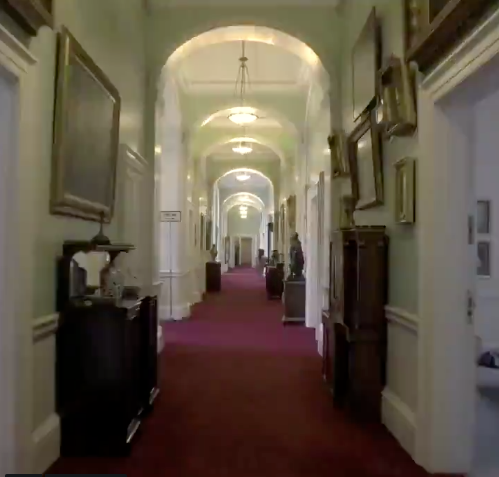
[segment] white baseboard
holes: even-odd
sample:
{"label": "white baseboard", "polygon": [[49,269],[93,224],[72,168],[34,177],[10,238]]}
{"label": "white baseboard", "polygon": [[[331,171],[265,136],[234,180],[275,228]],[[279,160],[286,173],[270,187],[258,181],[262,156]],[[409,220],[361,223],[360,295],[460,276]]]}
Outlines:
{"label": "white baseboard", "polygon": [[169,305],[163,306],[159,306],[158,312],[158,316],[160,321],[180,321],[184,319],[189,318],[191,314],[191,303],[185,303],[185,304],[173,306],[170,315],[170,309]]}
{"label": "white baseboard", "polygon": [[382,394],[382,422],[398,441],[403,448],[413,457],[415,452],[415,439],[416,433],[415,414],[413,410],[394,393],[386,387]]}
{"label": "white baseboard", "polygon": [[60,420],[58,415],[54,412],[32,433],[33,451],[33,461],[34,473],[39,474],[44,474],[47,470],[60,456]]}

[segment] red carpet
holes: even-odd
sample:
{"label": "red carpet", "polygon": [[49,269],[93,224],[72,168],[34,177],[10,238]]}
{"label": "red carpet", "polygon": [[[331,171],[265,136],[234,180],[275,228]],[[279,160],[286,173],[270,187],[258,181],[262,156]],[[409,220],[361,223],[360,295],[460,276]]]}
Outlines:
{"label": "red carpet", "polygon": [[421,477],[428,474],[416,466],[383,427],[355,423],[340,411],[333,409],[331,398],[321,378],[321,361],[316,349],[313,331],[300,327],[283,327],[281,323],[282,305],[279,301],[267,301],[263,279],[247,268],[223,276],[223,292],[210,296],[195,309],[190,320],[165,325],[166,345],[161,360],[161,394],[152,415],[146,421],[130,457],[121,459],[61,459],[51,468],[50,473],[123,473],[129,476],[216,477]]}

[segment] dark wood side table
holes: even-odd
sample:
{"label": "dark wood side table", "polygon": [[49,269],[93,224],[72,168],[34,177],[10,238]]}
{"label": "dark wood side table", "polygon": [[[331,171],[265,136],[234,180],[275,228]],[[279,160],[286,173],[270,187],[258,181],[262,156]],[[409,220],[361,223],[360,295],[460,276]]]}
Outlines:
{"label": "dark wood side table", "polygon": [[206,292],[221,292],[221,262],[206,262]]}

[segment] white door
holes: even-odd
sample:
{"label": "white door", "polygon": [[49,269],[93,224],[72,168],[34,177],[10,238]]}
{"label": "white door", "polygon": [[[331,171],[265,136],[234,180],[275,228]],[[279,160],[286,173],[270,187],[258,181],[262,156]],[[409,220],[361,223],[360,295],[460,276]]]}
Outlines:
{"label": "white door", "polygon": [[136,249],[120,257],[120,263],[125,269],[127,284],[143,285],[147,282],[145,262],[147,258],[147,248],[149,233],[147,202],[148,192],[146,186],[147,163],[141,156],[126,146],[123,146],[118,166],[118,184],[116,200],[116,211],[120,241],[133,244]]}

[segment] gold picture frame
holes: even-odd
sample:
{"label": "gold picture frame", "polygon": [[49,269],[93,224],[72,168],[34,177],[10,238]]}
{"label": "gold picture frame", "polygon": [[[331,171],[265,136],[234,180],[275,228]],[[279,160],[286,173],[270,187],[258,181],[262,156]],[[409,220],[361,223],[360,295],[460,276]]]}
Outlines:
{"label": "gold picture frame", "polygon": [[332,133],[327,139],[331,160],[331,178],[346,177],[349,175],[349,169],[348,158],[346,152],[346,137],[343,131],[337,130]]}
{"label": "gold picture frame", "polygon": [[286,201],[286,208],[287,218],[288,230],[290,234],[296,232],[296,195],[290,195]]}
{"label": "gold picture frame", "polygon": [[394,164],[395,172],[395,221],[399,224],[413,224],[415,221],[415,159],[408,157],[406,157],[399,160]]}
{"label": "gold picture frame", "polygon": [[415,87],[415,74],[403,60],[393,55],[387,61],[384,66],[379,72],[379,93],[380,101],[378,119],[378,123],[384,130],[384,134],[387,139],[393,136],[401,137],[412,136],[416,130],[417,124],[417,117]]}
{"label": "gold picture frame", "polygon": [[119,143],[119,127],[121,100],[118,91],[104,73],[94,62],[68,30],[63,27],[59,37],[56,94],[54,126],[50,212],[54,214],[71,216],[87,220],[111,222],[114,210],[117,159]]}
{"label": "gold picture frame", "polygon": [[383,170],[381,144],[380,131],[375,119],[375,114],[372,110],[355,129],[348,138],[348,156],[349,160],[352,190],[352,195],[354,199],[356,209],[359,210],[371,208],[383,204],[384,199]]}

